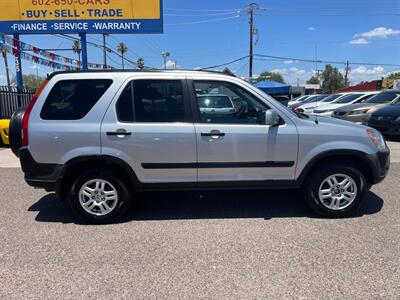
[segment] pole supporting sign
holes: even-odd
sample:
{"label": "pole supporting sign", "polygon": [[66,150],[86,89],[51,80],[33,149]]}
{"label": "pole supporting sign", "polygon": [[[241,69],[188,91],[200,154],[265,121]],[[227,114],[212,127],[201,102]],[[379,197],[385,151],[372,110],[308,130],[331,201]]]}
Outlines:
{"label": "pole supporting sign", "polygon": [[132,34],[163,33],[162,0],[0,0],[0,32],[7,34],[67,34],[86,33],[97,34],[102,33],[119,34]]}

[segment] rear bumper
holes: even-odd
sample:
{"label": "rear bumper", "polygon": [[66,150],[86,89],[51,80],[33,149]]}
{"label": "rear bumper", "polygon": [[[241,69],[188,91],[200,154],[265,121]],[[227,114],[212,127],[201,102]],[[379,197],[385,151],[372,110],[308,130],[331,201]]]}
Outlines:
{"label": "rear bumper", "polygon": [[62,166],[55,164],[45,164],[36,162],[27,148],[21,148],[19,151],[19,156],[21,164],[22,170],[25,175],[25,181],[32,187],[45,189],[47,191],[55,191],[56,189],[58,179],[61,172]]}

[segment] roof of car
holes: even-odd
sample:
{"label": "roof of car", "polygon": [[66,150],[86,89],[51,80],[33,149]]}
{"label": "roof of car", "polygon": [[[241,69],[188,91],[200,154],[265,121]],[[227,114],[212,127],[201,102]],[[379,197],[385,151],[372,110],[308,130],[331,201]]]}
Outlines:
{"label": "roof of car", "polygon": [[91,74],[102,73],[183,73],[202,74],[206,73],[213,74],[218,74],[232,77],[232,74],[225,72],[216,71],[210,70],[190,70],[181,69],[177,70],[151,69],[137,70],[139,69],[114,69],[108,70],[107,68],[103,70],[83,70],[63,71],[59,71],[49,74],[47,79],[49,80],[55,76],[65,74],[83,74],[87,73]]}

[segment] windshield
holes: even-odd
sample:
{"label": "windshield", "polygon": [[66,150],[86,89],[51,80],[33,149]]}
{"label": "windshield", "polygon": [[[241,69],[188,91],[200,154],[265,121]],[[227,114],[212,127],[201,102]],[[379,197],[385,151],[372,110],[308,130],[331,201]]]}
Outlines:
{"label": "windshield", "polygon": [[228,96],[198,96],[197,99],[198,99],[199,107],[202,108],[231,108],[233,107],[231,102]]}
{"label": "windshield", "polygon": [[321,96],[317,96],[312,99],[313,100],[309,102],[317,102],[322,100],[325,99],[326,95],[319,95]]}
{"label": "windshield", "polygon": [[375,95],[366,101],[364,102],[367,103],[374,103],[378,104],[389,103],[396,99],[400,94],[393,93],[391,92],[387,93],[383,92]]}
{"label": "windshield", "polygon": [[323,102],[331,102],[335,100],[344,94],[332,94],[334,95],[330,95],[325,98],[322,100],[320,101]]}
{"label": "windshield", "polygon": [[305,97],[301,99],[297,102],[303,102],[303,103],[309,100],[310,96],[303,96]]}
{"label": "windshield", "polygon": [[362,96],[364,95],[362,94],[350,94],[345,96],[344,96],[338,100],[333,103],[338,104],[340,104],[349,103],[353,101]]}
{"label": "windshield", "polygon": [[299,96],[294,98],[290,101],[301,101],[308,97],[309,96]]}

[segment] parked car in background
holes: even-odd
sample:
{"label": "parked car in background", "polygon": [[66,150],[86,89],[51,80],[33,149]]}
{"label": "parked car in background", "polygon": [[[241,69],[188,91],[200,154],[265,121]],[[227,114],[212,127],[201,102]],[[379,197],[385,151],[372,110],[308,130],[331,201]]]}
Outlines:
{"label": "parked car in background", "polygon": [[9,125],[10,121],[6,119],[2,119],[4,120],[0,120],[0,147],[5,146],[9,144]]}
{"label": "parked car in background", "polygon": [[323,105],[334,101],[338,99],[345,94],[339,93],[341,94],[336,94],[326,95],[325,97],[321,98],[315,98],[311,100],[313,101],[307,102],[294,109],[298,112],[306,114],[312,114],[314,110],[318,108],[321,105]]}
{"label": "parked car in background", "polygon": [[235,113],[236,111],[234,104],[229,96],[220,94],[197,94],[197,99],[200,111],[200,113],[215,114],[222,114],[222,115]]}
{"label": "parked car in background", "polygon": [[289,107],[294,104],[297,103],[305,101],[310,95],[302,95],[304,96],[299,96],[295,98],[294,98],[288,102],[287,106]]}
{"label": "parked car in background", "polygon": [[360,124],[367,125],[370,117],[372,113],[379,109],[388,105],[391,103],[396,102],[400,100],[400,91],[386,91],[382,92],[379,92],[363,102],[342,107],[335,110],[332,116],[341,119],[349,121]]}
{"label": "parked car in background", "polygon": [[322,105],[312,112],[316,115],[327,116],[331,116],[335,110],[339,108],[347,105],[356,103],[360,103],[371,97],[371,95],[375,94],[377,92],[364,92],[360,93],[350,93],[332,102]]}
{"label": "parked car in background", "polygon": [[390,104],[373,112],[370,117],[367,125],[378,130],[383,134],[388,135],[400,135],[400,100]]}
{"label": "parked car in background", "polygon": [[295,103],[289,106],[292,110],[295,110],[302,105],[315,101],[317,101],[324,98],[327,95],[323,95],[317,94],[316,95],[312,95],[308,96],[305,100]]}
{"label": "parked car in background", "polygon": [[289,96],[285,95],[269,95],[279,102],[284,105],[287,106],[289,101]]}

